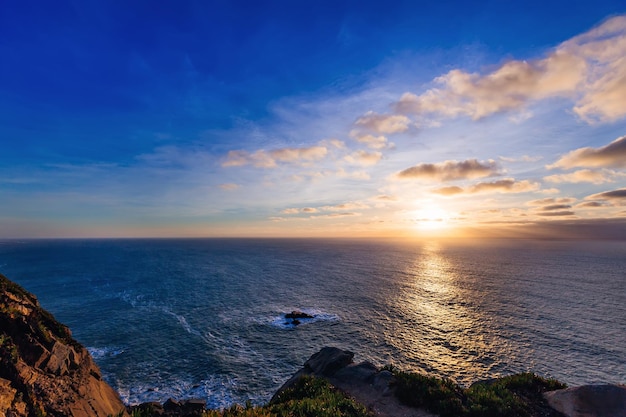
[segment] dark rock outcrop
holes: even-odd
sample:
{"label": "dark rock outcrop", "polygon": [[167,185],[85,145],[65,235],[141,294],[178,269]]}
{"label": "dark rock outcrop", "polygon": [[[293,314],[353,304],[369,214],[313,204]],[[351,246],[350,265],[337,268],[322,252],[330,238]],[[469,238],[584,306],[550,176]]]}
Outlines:
{"label": "dark rock outcrop", "polygon": [[72,338],[69,329],[54,319],[52,315],[41,307],[36,297],[0,274],[0,415],[21,416],[43,415],[79,417],[116,415],[126,408],[115,391],[101,379],[101,372],[85,348]]}
{"label": "dark rock outcrop", "polygon": [[293,375],[274,395],[271,401],[275,400],[281,392],[291,387],[303,376],[308,375],[327,379],[331,384],[370,410],[374,415],[384,417],[435,417],[425,410],[402,405],[394,394],[393,379],[393,374],[386,370],[381,370],[371,363],[365,361],[357,364],[353,362],[354,353],[334,347],[324,347],[308,359],[302,368]]}
{"label": "dark rock outcrop", "polygon": [[295,310],[290,313],[285,314],[285,318],[288,319],[310,319],[315,317],[299,310]]}

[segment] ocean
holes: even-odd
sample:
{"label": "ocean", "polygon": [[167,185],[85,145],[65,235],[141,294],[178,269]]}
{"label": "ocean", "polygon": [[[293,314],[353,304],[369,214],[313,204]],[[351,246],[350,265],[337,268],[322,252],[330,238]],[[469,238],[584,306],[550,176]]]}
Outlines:
{"label": "ocean", "polygon": [[[270,239],[115,239],[107,240],[0,240],[0,272],[37,295],[42,305],[71,329],[75,338],[88,347],[107,380],[118,391],[125,402],[164,401],[168,398],[204,398],[213,409],[247,401],[263,403],[314,353],[326,345],[354,351],[356,361],[368,360],[379,366],[390,364],[400,368],[449,378],[464,386],[480,380],[528,370],[573,385],[593,383],[626,383],[626,242],[505,240],[417,242],[382,240]],[[315,316],[295,326],[284,320],[284,314],[297,309]]]}

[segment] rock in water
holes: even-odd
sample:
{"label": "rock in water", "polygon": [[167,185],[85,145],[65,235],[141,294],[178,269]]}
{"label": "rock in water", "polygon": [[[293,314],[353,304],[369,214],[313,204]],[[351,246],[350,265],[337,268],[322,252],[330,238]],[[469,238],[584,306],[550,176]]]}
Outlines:
{"label": "rock in water", "polygon": [[287,313],[285,316],[286,319],[310,319],[315,317],[299,310],[295,310],[290,313]]}
{"label": "rock in water", "polygon": [[102,380],[100,371],[86,349],[72,338],[69,329],[54,319],[52,315],[41,307],[36,297],[0,274],[0,415],[24,416],[43,415],[78,417],[104,417],[125,412],[125,407],[118,395],[109,385]]}

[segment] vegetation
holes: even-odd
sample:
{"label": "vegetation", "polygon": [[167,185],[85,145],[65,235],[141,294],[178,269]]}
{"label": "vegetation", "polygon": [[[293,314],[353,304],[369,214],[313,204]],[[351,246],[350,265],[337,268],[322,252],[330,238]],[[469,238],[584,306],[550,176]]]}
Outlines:
{"label": "vegetation", "polygon": [[[303,377],[298,380],[294,386],[282,392],[269,404],[262,406],[252,406],[249,402],[245,406],[235,405],[223,410],[209,410],[204,413],[203,417],[372,417],[365,408],[343,394],[323,379],[311,377]],[[131,417],[151,417],[154,411],[149,408],[138,408],[132,410]]]}
{"label": "vegetation", "polygon": [[[545,403],[541,394],[546,391],[564,388],[564,384],[552,379],[546,379],[531,373],[523,373],[475,384],[467,389],[463,389],[450,380],[394,370],[396,395],[401,402],[409,406],[424,408],[443,417],[548,417],[559,415]],[[225,410],[210,410],[203,413],[203,417],[372,417],[365,408],[343,394],[323,379],[312,377],[303,377],[292,387],[282,392],[269,404],[262,406],[252,406],[249,402],[245,406],[235,405]],[[149,408],[134,408],[130,417],[151,417],[154,411]]]}
{"label": "vegetation", "polygon": [[443,417],[497,417],[501,416],[514,417],[529,417],[537,415],[550,415],[550,410],[542,397],[542,392],[558,389],[565,388],[565,385],[555,380],[542,378],[532,373],[522,373],[497,379],[492,381],[475,384],[464,390],[450,380],[403,372],[395,372],[396,380],[396,394],[400,401],[409,406],[422,407]]}

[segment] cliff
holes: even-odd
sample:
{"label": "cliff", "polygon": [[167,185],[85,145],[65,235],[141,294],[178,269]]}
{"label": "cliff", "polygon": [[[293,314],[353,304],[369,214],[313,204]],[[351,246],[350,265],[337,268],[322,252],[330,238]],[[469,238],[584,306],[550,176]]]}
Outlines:
{"label": "cliff", "polygon": [[69,329],[54,319],[50,313],[42,309],[36,297],[0,274],[0,416],[67,416],[78,417],[115,415],[124,411],[125,407],[118,395],[109,385],[102,380],[100,371],[85,348],[72,338]]}

